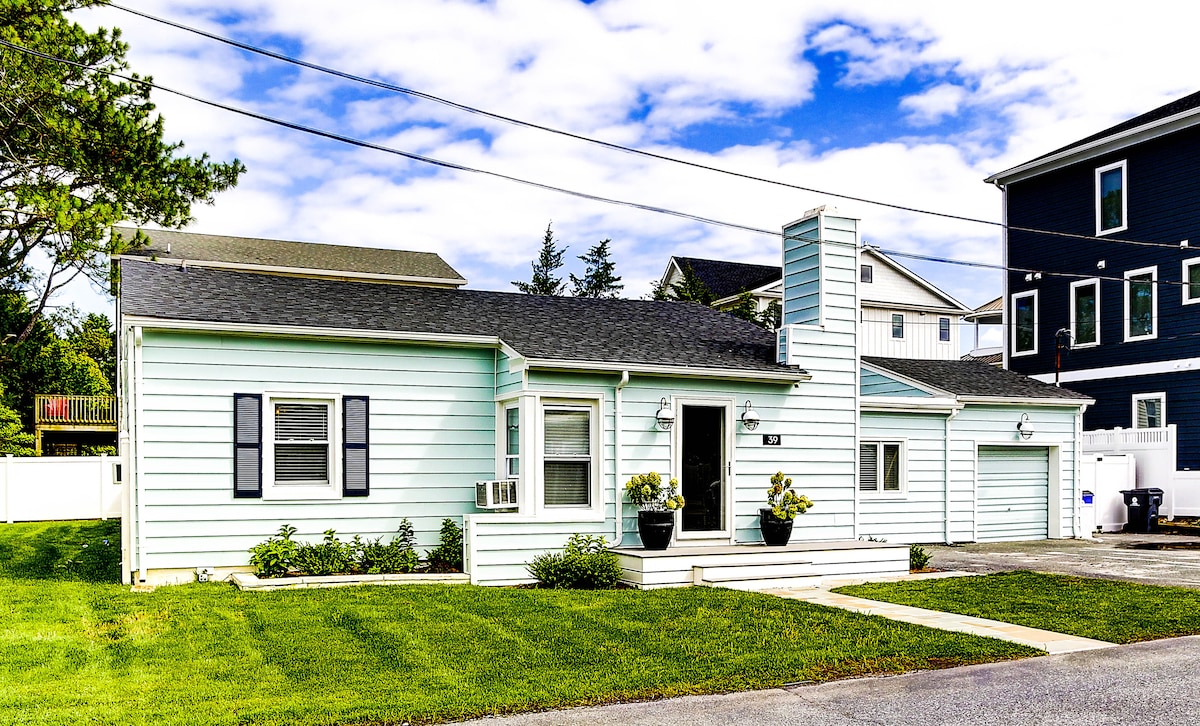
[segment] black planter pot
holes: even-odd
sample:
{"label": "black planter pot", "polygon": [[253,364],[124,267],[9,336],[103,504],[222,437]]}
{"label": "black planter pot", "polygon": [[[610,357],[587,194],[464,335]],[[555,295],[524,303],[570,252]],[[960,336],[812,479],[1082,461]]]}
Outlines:
{"label": "black planter pot", "polygon": [[638,528],[644,549],[650,550],[665,550],[670,542],[674,526],[674,513],[670,511],[638,511]]}
{"label": "black planter pot", "polygon": [[771,508],[761,508],[760,513],[760,526],[764,544],[771,546],[783,546],[787,545],[792,532],[794,519],[780,519],[775,516]]}

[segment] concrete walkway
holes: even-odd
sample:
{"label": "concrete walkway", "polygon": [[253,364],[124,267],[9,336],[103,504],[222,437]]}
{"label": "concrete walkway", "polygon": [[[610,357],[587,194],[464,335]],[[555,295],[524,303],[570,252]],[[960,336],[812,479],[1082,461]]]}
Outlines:
{"label": "concrete walkway", "polygon": [[986,619],[864,599],[836,593],[823,589],[776,589],[763,591],[776,596],[804,601],[939,629],[995,638],[1029,646],[1056,654],[1115,647],[1114,643],[1063,634]]}

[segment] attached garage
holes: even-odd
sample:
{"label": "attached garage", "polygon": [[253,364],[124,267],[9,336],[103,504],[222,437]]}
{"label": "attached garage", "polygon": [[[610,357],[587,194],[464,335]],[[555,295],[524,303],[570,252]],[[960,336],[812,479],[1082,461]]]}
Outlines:
{"label": "attached garage", "polygon": [[977,511],[977,541],[1033,540],[1047,538],[1050,507],[1050,451],[1044,447],[980,446],[978,450]]}

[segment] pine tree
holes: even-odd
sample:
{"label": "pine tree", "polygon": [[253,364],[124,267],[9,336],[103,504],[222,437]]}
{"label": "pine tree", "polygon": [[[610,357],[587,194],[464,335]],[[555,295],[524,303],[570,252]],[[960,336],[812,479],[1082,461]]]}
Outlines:
{"label": "pine tree", "polygon": [[550,223],[548,225],[544,236],[542,248],[537,261],[532,263],[533,273],[531,282],[513,281],[512,283],[524,294],[562,296],[567,283],[560,277],[555,277],[554,272],[563,266],[563,258],[568,247],[557,249]]}
{"label": "pine tree", "polygon": [[624,287],[619,276],[615,276],[615,263],[611,261],[609,246],[612,239],[605,239],[588,250],[587,254],[578,257],[586,264],[585,274],[581,279],[572,273],[570,277],[573,287],[572,295],[576,297],[601,298],[616,298]]}
{"label": "pine tree", "polygon": [[675,300],[697,302],[707,306],[712,304],[715,298],[705,284],[695,272],[690,264],[685,264],[682,269],[682,278],[670,286],[669,298]]}

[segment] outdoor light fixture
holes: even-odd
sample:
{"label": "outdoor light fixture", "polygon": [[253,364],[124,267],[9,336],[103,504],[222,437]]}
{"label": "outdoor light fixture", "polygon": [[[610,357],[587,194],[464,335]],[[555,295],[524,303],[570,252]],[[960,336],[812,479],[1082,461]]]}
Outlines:
{"label": "outdoor light fixture", "polygon": [[674,412],[666,398],[664,396],[660,402],[660,408],[656,415],[657,426],[663,431],[669,431],[672,427],[675,420],[675,416]]}
{"label": "outdoor light fixture", "polygon": [[751,408],[751,403],[748,399],[745,404],[744,411],[741,417],[741,421],[748,431],[752,431],[756,429],[760,422],[760,417],[758,413]]}
{"label": "outdoor light fixture", "polygon": [[1031,438],[1034,432],[1033,427],[1028,415],[1023,413],[1021,416],[1016,428],[1021,438],[1027,440]]}

